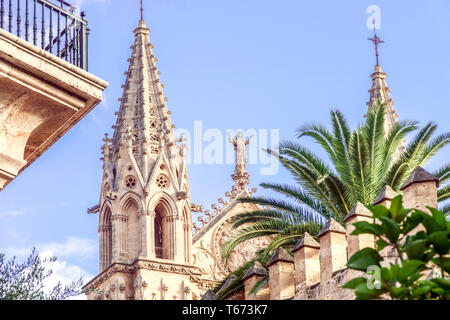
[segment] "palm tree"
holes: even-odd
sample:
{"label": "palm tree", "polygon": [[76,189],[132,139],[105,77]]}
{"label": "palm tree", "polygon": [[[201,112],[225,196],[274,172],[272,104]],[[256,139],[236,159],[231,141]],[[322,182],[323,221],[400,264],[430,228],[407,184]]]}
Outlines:
{"label": "palm tree", "polygon": [[[271,198],[259,199],[251,198],[241,199],[241,202],[257,204],[262,209],[234,216],[234,229],[240,228],[223,247],[223,256],[226,260],[236,246],[250,239],[267,236],[273,237],[268,247],[261,250],[251,262],[258,261],[265,266],[272,253],[279,247],[291,248],[306,231],[314,237],[328,219],[332,218],[341,223],[354,205],[359,202],[365,205],[371,205],[384,186],[388,185],[397,191],[416,167],[425,165],[427,161],[450,142],[450,132],[433,137],[438,125],[431,122],[418,131],[402,153],[398,156],[398,151],[406,135],[417,130],[417,121],[399,121],[386,135],[384,131],[385,106],[378,101],[370,109],[365,123],[352,132],[342,113],[336,110],[331,111],[332,131],[319,124],[307,124],[298,129],[298,138],[309,137],[322,147],[328,157],[328,161],[324,161],[299,142],[286,141],[280,144],[279,151],[265,150],[270,154],[278,158],[281,163],[292,175],[296,183],[295,185],[273,183],[260,184],[263,188],[281,195],[282,199]],[[450,177],[450,163],[433,173],[441,182],[441,187],[438,191],[438,200],[442,203],[450,197],[450,189],[446,184]],[[240,290],[243,285],[241,279],[251,264],[247,263],[233,273],[237,279],[218,295],[219,299],[227,298]],[[440,209],[448,214],[450,208],[447,204]],[[254,290],[262,287],[267,279],[263,279]]]}

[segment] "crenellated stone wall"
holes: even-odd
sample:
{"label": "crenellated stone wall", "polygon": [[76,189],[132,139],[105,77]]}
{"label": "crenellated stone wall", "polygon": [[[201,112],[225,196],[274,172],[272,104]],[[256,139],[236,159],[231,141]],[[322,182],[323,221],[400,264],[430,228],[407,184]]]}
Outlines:
{"label": "crenellated stone wall", "polygon": [[[348,281],[363,274],[359,271],[348,269],[346,265],[349,257],[365,247],[375,247],[374,236],[365,234],[359,235],[351,235],[354,229],[353,223],[360,221],[373,221],[371,212],[362,203],[357,203],[352,209],[344,220],[345,228],[333,219],[329,220],[317,236],[319,243],[306,232],[292,251],[293,257],[283,248],[278,249],[268,264],[269,281],[262,294],[255,296],[250,295],[250,291],[255,283],[262,278],[267,270],[260,265],[254,265],[244,277],[245,287],[245,300],[252,300],[264,298],[272,300],[347,300],[355,298],[353,290],[341,288]],[[405,208],[416,208],[427,211],[427,207],[437,207],[437,189],[439,185],[438,179],[418,166],[400,189],[403,195],[403,204]],[[388,185],[382,191],[373,204],[389,206],[392,199],[397,195]],[[381,252],[386,264],[395,261],[396,257],[388,247]]]}

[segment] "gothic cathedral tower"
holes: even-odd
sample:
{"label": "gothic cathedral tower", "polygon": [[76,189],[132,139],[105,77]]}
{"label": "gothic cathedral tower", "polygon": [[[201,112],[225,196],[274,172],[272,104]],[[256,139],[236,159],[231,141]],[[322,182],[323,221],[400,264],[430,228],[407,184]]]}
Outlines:
{"label": "gothic cathedral tower", "polygon": [[84,289],[89,299],[190,299],[201,295],[190,281],[198,276],[198,269],[192,265],[192,230],[190,194],[185,159],[185,145],[183,139],[176,139],[163,91],[164,86],[160,80],[152,45],[149,39],[150,31],[142,18],[134,31],[135,39],[129,64],[122,96],[112,139],[106,135],[103,147],[103,177],[99,204],[91,211],[99,213],[99,230],[100,274],[86,285]]}

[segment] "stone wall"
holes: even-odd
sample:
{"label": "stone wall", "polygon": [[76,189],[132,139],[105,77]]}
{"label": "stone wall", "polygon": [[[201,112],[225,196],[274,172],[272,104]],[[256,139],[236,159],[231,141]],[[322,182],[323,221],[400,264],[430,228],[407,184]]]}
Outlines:
{"label": "stone wall", "polygon": [[[345,228],[333,219],[328,222],[317,236],[319,243],[306,233],[292,250],[293,257],[283,248],[278,249],[268,264],[269,283],[264,289],[270,292],[262,296],[271,300],[347,300],[355,298],[353,290],[341,288],[346,282],[364,273],[346,268],[348,258],[360,250],[367,247],[375,247],[374,237],[366,234],[355,236],[351,234],[354,229],[353,223],[360,221],[373,221],[371,212],[362,204],[357,203],[344,220]],[[428,207],[437,207],[437,189],[439,180],[418,166],[400,189],[403,195],[403,204],[405,208],[416,208],[426,211]],[[264,275],[264,268],[260,265],[254,265],[244,277],[245,285],[245,300],[261,299],[261,295],[256,297],[249,294],[253,284]],[[391,201],[397,194],[389,187],[385,187],[377,198],[374,204],[390,206]],[[385,259],[385,263],[396,261],[391,249],[387,248],[381,252]]]}

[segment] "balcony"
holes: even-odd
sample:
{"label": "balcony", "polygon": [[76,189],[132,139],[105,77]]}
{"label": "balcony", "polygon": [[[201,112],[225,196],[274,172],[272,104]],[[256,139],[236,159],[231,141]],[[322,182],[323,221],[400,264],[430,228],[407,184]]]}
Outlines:
{"label": "balcony", "polygon": [[81,13],[79,18],[74,12],[74,7],[64,1],[28,0],[0,0],[0,190],[2,189],[52,145],[101,101],[103,90],[107,87],[107,83],[87,72],[88,66],[88,39],[89,29],[85,14]]}

